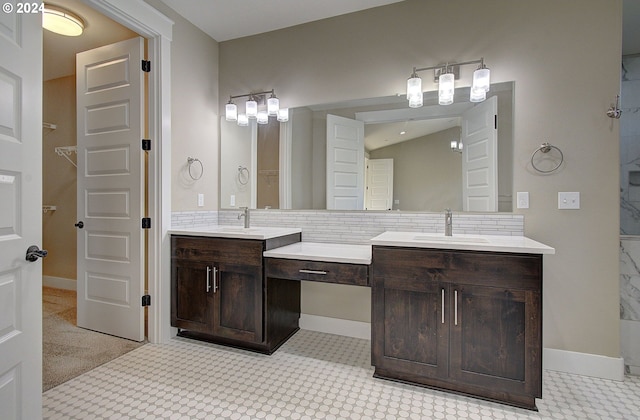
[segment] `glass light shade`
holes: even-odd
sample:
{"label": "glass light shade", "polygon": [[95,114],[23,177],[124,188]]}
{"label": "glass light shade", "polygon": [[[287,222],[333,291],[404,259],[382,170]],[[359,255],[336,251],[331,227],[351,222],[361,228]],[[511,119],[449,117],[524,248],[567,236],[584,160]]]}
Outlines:
{"label": "glass light shade", "polygon": [[42,24],[43,28],[55,33],[66,36],[78,36],[82,34],[84,29],[84,23],[80,17],[63,8],[49,5],[45,5],[44,10]]}
{"label": "glass light shade", "polygon": [[268,112],[265,110],[259,110],[257,114],[257,123],[260,124],[267,124],[268,122]]}
{"label": "glass light shade", "polygon": [[417,77],[412,77],[407,80],[407,98],[410,102],[412,98],[418,96],[422,96],[422,83],[421,78]]}
{"label": "glass light shade", "polygon": [[245,108],[246,114],[248,118],[256,118],[257,116],[258,110],[258,106],[256,101],[252,100],[248,100],[247,102],[246,100]]}
{"label": "glass light shade", "polygon": [[279,100],[277,97],[273,96],[267,99],[267,112],[269,116],[277,116],[279,108]]}
{"label": "glass light shade", "polygon": [[485,67],[475,70],[473,74],[473,78],[472,87],[476,89],[482,89],[486,92],[488,92],[490,88],[490,70]]}
{"label": "glass light shade", "polygon": [[289,108],[280,108],[278,111],[277,120],[281,122],[287,122],[289,119]]}
{"label": "glass light shade", "polygon": [[248,126],[249,122],[248,118],[246,114],[238,114],[237,118],[237,122],[238,126]]}
{"label": "glass light shade", "polygon": [[471,87],[470,92],[470,101],[473,102],[481,102],[485,100],[486,98],[486,92],[484,89]]}
{"label": "glass light shade", "polygon": [[236,105],[232,103],[227,103],[225,109],[225,117],[226,121],[236,121],[238,118],[237,110],[237,106]]}
{"label": "glass light shade", "polygon": [[414,108],[418,108],[423,106],[423,97],[422,92],[421,94],[416,96],[411,96],[413,97],[409,98],[409,107]]}
{"label": "glass light shade", "polygon": [[453,103],[454,95],[454,73],[444,73],[439,76],[439,90],[438,97],[440,105],[449,105]]}

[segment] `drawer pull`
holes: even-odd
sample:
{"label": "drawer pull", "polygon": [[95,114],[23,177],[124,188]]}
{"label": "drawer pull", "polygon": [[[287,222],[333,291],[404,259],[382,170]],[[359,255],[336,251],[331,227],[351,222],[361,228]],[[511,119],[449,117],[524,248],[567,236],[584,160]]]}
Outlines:
{"label": "drawer pull", "polygon": [[456,289],[454,292],[454,323],[457,327],[458,323],[458,292]]}
{"label": "drawer pull", "polygon": [[301,269],[300,268],[299,273],[310,274],[326,275],[327,273],[327,271],[317,270],[313,270]]}
{"label": "drawer pull", "polygon": [[445,322],[445,291],[444,287],[441,291],[441,323],[444,324]]}

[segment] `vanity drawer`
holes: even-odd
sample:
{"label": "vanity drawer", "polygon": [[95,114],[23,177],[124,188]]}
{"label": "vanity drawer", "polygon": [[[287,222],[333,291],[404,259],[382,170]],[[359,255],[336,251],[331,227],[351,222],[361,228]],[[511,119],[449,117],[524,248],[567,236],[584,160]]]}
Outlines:
{"label": "vanity drawer", "polygon": [[294,280],[315,281],[342,284],[364,286],[369,286],[368,272],[369,266],[361,264],[336,263],[319,261],[299,260],[275,258],[265,258],[265,276],[275,278]]}

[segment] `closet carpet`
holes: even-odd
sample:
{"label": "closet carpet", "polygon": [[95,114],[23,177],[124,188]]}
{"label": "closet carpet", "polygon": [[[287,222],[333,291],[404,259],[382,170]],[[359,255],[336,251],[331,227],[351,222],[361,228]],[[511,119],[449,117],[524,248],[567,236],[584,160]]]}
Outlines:
{"label": "closet carpet", "polygon": [[43,392],[82,374],[145,344],[76,327],[76,291],[53,288],[43,286]]}

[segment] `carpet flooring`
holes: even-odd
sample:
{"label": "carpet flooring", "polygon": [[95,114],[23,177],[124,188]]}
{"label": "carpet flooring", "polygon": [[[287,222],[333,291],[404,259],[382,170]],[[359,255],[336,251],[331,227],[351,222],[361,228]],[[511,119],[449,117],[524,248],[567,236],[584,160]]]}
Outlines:
{"label": "carpet flooring", "polygon": [[82,374],[145,344],[81,328],[76,326],[76,291],[43,287],[43,392]]}

